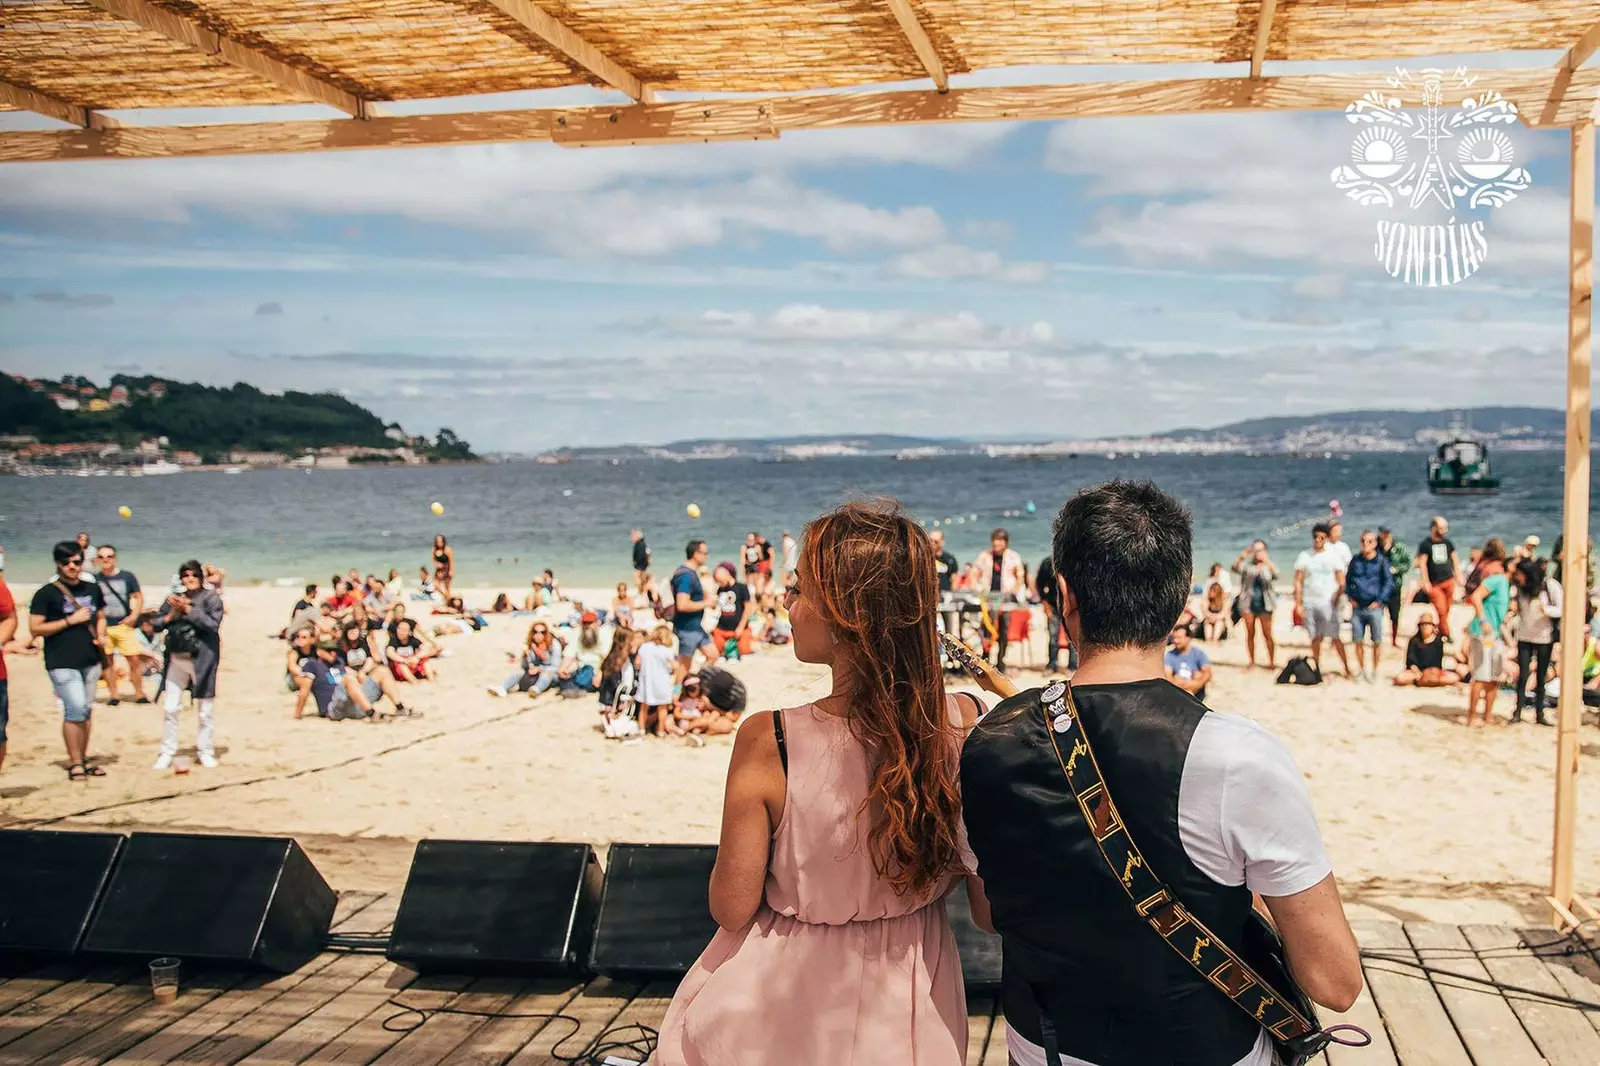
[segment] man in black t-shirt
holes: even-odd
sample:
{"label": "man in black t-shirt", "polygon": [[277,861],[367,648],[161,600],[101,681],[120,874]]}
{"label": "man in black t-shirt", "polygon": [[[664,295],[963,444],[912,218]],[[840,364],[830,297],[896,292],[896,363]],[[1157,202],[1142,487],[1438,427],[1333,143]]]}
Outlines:
{"label": "man in black t-shirt", "polygon": [[651,562],[651,551],[641,530],[635,528],[630,534],[632,542],[632,562],[637,590],[643,594],[649,589],[651,582],[650,568]]}
{"label": "man in black t-shirt", "polygon": [[741,657],[753,647],[749,639],[748,624],[754,606],[749,588],[745,584],[737,582],[735,566],[730,562],[722,562],[716,569],[714,576],[717,585],[716,606],[718,617],[711,639],[711,662],[724,655],[729,641],[733,641]]}
{"label": "man in black t-shirt", "polygon": [[[1040,563],[1034,575],[1034,592],[1038,597],[1045,615],[1047,627],[1047,673],[1052,676],[1059,670],[1059,647],[1063,633],[1061,593],[1052,558],[1047,555]],[[1069,644],[1068,651],[1069,655],[1068,666],[1069,672],[1075,672],[1078,666],[1078,654],[1076,646]]]}
{"label": "man in black t-shirt", "polygon": [[106,624],[103,592],[96,582],[82,580],[85,552],[76,541],[62,541],[53,548],[57,577],[36,592],[29,607],[29,628],[32,635],[43,639],[45,666],[55,692],[63,706],[63,737],[68,757],[68,773],[71,780],[105,776],[103,768],[87,765],[91,711],[101,670]]}
{"label": "man in black t-shirt", "polygon": [[958,558],[946,548],[942,530],[934,530],[928,535],[935,559],[935,567],[938,578],[941,601],[941,614],[946,632],[959,639],[961,635],[960,611],[950,598],[954,576],[961,570]]}
{"label": "man in black t-shirt", "polygon": [[1429,537],[1419,544],[1415,564],[1422,577],[1422,586],[1438,616],[1440,636],[1447,641],[1451,639],[1450,610],[1454,600],[1459,563],[1454,544],[1447,538],[1448,524],[1444,517],[1437,516],[1432,519]]}

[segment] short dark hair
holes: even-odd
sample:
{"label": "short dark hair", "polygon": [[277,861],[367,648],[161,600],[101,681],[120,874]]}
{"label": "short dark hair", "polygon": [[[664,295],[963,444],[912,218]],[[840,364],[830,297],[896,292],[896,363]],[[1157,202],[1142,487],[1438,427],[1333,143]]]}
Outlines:
{"label": "short dark hair", "polygon": [[1083,489],[1068,500],[1057,515],[1053,529],[1052,563],[1075,597],[1085,647],[1163,647],[1188,598],[1192,579],[1192,517],[1186,508],[1151,482],[1118,480]]}
{"label": "short dark hair", "polygon": [[1009,544],[1009,534],[1007,530],[1003,528],[996,528],[991,532],[990,539],[992,541],[996,539],[1002,540]]}
{"label": "short dark hair", "polygon": [[178,571],[180,578],[188,573],[204,579],[204,569],[201,563],[197,560],[190,559],[181,564]]}
{"label": "short dark hair", "polygon": [[1318,522],[1313,525],[1312,529],[1313,537],[1319,532],[1325,536],[1331,535],[1331,524],[1328,522]]}
{"label": "short dark hair", "polygon": [[97,552],[102,551],[108,551],[115,555],[117,554],[117,550],[112,544],[102,544],[97,547]]}
{"label": "short dark hair", "polygon": [[81,559],[84,554],[83,548],[74,540],[57,542],[54,546],[53,551],[54,561],[58,566],[65,563],[75,556]]}
{"label": "short dark hair", "polygon": [[706,546],[706,541],[699,539],[692,539],[687,542],[685,553],[685,559],[692,559],[699,549]]}
{"label": "short dark hair", "polygon": [[318,585],[314,583],[308,583],[305,587],[304,591],[308,595],[314,594],[318,589]]}

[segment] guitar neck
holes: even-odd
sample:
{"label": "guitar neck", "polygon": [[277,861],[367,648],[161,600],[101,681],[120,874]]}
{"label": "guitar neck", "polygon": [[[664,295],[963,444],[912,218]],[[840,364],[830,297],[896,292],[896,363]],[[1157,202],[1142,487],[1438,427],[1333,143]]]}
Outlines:
{"label": "guitar neck", "polygon": [[949,657],[960,666],[985,690],[1004,699],[1016,694],[1019,690],[1011,680],[998,672],[980,656],[966,645],[948,634],[940,634],[940,639]]}

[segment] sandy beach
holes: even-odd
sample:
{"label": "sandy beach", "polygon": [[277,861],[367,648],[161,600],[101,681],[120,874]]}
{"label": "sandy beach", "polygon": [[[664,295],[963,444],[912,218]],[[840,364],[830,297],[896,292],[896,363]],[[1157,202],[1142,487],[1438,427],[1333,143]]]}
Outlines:
{"label": "sandy beach", "polygon": [[[595,698],[492,698],[483,687],[506,674],[507,653],[520,647],[527,619],[493,615],[486,631],[446,637],[442,680],[410,686],[424,718],[374,724],[291,718],[293,699],[283,690],[284,643],[268,636],[287,620],[295,589],[229,588],[217,709],[218,770],[154,772],[162,712],[154,705],[96,706],[93,745],[108,776],[81,784],[67,781],[56,707],[39,658],[10,656],[11,746],[0,779],[0,826],[154,828],[294,835],[305,845],[330,883],[340,889],[400,889],[415,841],[424,838],[579,841],[715,842],[731,738],[713,738],[703,749],[674,740],[622,744],[600,737]],[[1306,774],[1330,852],[1354,916],[1497,922],[1543,919],[1552,830],[1554,730],[1530,725],[1470,731],[1463,727],[1464,691],[1412,690],[1338,680],[1311,689],[1276,686],[1268,670],[1246,671],[1241,633],[1221,645],[1203,645],[1218,667],[1207,701],[1215,709],[1254,717],[1284,741]],[[747,683],[751,710],[802,704],[828,691],[827,670],[797,662],[787,648],[767,648],[731,667]],[[1593,898],[1600,889],[1600,741],[1590,714],[1582,735],[1577,866],[1578,890]],[[1287,603],[1278,611],[1279,662],[1306,649],[1305,633],[1290,629]],[[193,754],[194,716],[185,708],[182,752]],[[488,605],[500,588],[469,591],[468,602]],[[1402,650],[1386,649],[1385,678],[1401,665]],[[1041,626],[1035,626],[1033,661],[1043,664]],[[608,603],[604,593],[569,591],[575,598]],[[1503,719],[1513,698],[1504,691],[1497,706]],[[1043,674],[1023,671],[1022,684],[1035,684]],[[20,606],[34,590],[15,587]]]}

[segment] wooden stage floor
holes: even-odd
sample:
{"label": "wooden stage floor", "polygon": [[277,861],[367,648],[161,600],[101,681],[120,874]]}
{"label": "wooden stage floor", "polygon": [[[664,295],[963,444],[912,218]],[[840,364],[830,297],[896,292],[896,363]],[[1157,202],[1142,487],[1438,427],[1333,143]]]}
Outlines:
{"label": "wooden stage floor", "polygon": [[[657,1026],[673,991],[671,983],[633,985],[602,978],[587,982],[434,976],[420,978],[377,955],[326,953],[294,974],[279,977],[214,971],[191,974],[175,1004],[155,1006],[142,965],[50,965],[0,980],[0,1063],[252,1064],[345,1063],[551,1066],[576,1056],[603,1032],[623,1025]],[[1580,952],[1518,949],[1553,939],[1548,931],[1482,926],[1372,922],[1357,926],[1363,947],[1387,956],[1366,961],[1368,988],[1346,1019],[1374,1033],[1372,1048],[1330,1050],[1329,1066],[1597,1066],[1600,1062],[1600,1014],[1475,982],[1474,978],[1600,1004],[1600,957],[1592,941]],[[970,995],[970,1066],[1005,1066],[1005,1040],[993,995]],[[393,920],[399,896],[347,892],[340,899],[335,928],[345,934],[382,934]],[[408,1033],[390,997],[421,1008],[456,1008],[481,1014],[439,1013]],[[1420,957],[1442,973],[1428,975],[1405,963]],[[509,1017],[560,1013],[576,1021]]]}

